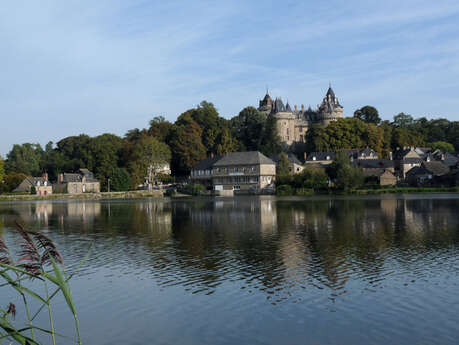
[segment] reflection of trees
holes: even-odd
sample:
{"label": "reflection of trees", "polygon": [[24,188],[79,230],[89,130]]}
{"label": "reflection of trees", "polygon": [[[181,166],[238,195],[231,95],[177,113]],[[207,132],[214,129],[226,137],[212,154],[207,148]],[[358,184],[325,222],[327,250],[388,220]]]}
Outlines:
{"label": "reflection of trees", "polygon": [[459,205],[458,199],[424,199],[386,196],[374,198],[313,198],[302,200],[278,200],[274,198],[245,197],[230,199],[208,198],[173,201],[99,202],[20,204],[0,208],[0,216],[8,228],[8,221],[18,217],[36,228],[48,228],[61,236],[70,255],[81,257],[86,253],[85,242],[75,241],[84,236],[96,241],[96,253],[87,264],[93,267],[103,267],[143,272],[161,286],[180,285],[193,292],[202,291],[213,292],[222,282],[233,281],[242,287],[263,291],[275,300],[281,300],[295,294],[298,289],[321,289],[334,296],[345,292],[349,281],[356,280],[365,287],[375,286],[389,275],[394,264],[405,272],[415,272],[420,262],[427,264],[437,262],[435,256],[438,250],[446,250],[459,241],[457,209]]}

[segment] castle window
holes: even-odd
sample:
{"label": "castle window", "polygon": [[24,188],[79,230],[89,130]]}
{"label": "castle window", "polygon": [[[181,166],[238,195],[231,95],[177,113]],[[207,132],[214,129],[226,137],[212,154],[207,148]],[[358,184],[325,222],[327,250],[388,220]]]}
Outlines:
{"label": "castle window", "polygon": [[314,155],[312,159],[314,161],[316,161],[316,157]]}
{"label": "castle window", "polygon": [[330,160],[330,156],[326,156],[326,160]]}

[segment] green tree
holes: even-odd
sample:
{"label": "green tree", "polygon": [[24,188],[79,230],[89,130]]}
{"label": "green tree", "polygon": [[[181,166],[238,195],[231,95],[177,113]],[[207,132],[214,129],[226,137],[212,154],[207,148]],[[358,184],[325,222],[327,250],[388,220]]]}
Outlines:
{"label": "green tree", "polygon": [[0,155],[0,183],[4,182],[3,181],[3,178],[5,173],[4,166],[4,161]]}
{"label": "green tree", "polygon": [[239,145],[236,139],[232,137],[230,130],[227,128],[223,128],[222,130],[217,137],[216,142],[216,154],[218,155],[222,155],[237,151],[239,147]]}
{"label": "green tree", "polygon": [[130,176],[128,172],[125,168],[117,168],[116,167],[111,175],[110,182],[111,190],[116,191],[125,191],[130,190],[131,186],[131,181]]}
{"label": "green tree", "polygon": [[402,112],[395,116],[394,115],[394,120],[392,124],[396,127],[409,127],[413,125],[414,124],[414,120],[412,116],[408,114]]}
{"label": "green tree", "polygon": [[42,171],[41,170],[41,164],[44,153],[42,147],[38,144],[25,143],[21,145],[15,144],[12,149],[7,155],[7,160],[5,166],[5,170],[8,172],[15,172],[22,173],[28,175],[40,175]]}
{"label": "green tree", "polygon": [[435,142],[434,142],[429,145],[433,150],[437,150],[437,149],[443,152],[444,153],[448,152],[451,153],[455,152],[455,149],[453,145],[447,142],[443,141],[437,141]]}
{"label": "green tree", "polygon": [[156,116],[151,120],[149,124],[150,126],[148,130],[148,135],[153,137],[157,139],[158,141],[162,142],[166,142],[167,138],[169,135],[172,128],[173,124],[168,121],[167,122],[163,116]]}
{"label": "green tree", "polygon": [[27,177],[26,175],[21,173],[11,172],[12,173],[5,174],[3,178],[3,182],[0,185],[0,191],[4,193],[9,193],[19,186],[20,183]]}
{"label": "green tree", "polygon": [[268,116],[264,126],[259,150],[266,156],[271,156],[280,153],[282,150],[281,139],[278,133],[277,126],[277,122],[274,116]]}
{"label": "green tree", "polygon": [[181,115],[172,129],[169,142],[170,148],[172,152],[172,163],[171,167],[174,174],[181,176],[188,175],[192,167],[197,164],[201,160],[206,158],[206,148],[202,142],[202,129],[193,119],[190,114],[190,110]]}
{"label": "green tree", "polygon": [[355,117],[365,122],[370,123],[379,124],[381,121],[378,111],[375,107],[367,105],[367,106],[362,107],[361,109],[357,109],[354,113],[354,117]]}
{"label": "green tree", "polygon": [[267,118],[265,114],[257,110],[256,108],[250,106],[245,108],[236,116],[231,119],[231,124],[234,135],[239,142],[242,149],[248,151],[259,151]]}
{"label": "green tree", "polygon": [[328,176],[323,168],[319,167],[307,167],[299,174],[295,175],[294,180],[294,184],[296,188],[320,189],[327,188],[328,186]]}
{"label": "green tree", "polygon": [[277,170],[276,173],[278,175],[286,175],[290,174],[290,162],[287,155],[288,154],[282,153],[279,156],[279,160],[276,169]]}
{"label": "green tree", "polygon": [[329,176],[333,179],[337,188],[346,190],[356,188],[362,185],[364,181],[364,177],[363,173],[360,168],[356,167],[352,165],[347,154],[343,152],[338,152],[335,156],[334,160],[328,168],[328,172]]}
{"label": "green tree", "polygon": [[130,160],[128,166],[131,178],[131,185],[134,187],[142,183],[144,179],[148,174],[151,168],[152,173],[154,174],[166,164],[169,164],[171,160],[171,151],[168,145],[159,141],[153,137],[145,137],[134,144],[129,154]]}

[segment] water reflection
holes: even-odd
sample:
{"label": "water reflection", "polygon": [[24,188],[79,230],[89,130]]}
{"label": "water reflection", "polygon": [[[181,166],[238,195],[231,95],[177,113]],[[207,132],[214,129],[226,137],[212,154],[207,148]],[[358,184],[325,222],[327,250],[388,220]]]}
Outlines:
{"label": "water reflection", "polygon": [[[447,261],[453,260],[447,252],[456,251],[459,242],[457,209],[459,205],[458,198],[426,199],[422,197],[406,198],[334,199],[280,200],[268,197],[225,199],[196,199],[171,202],[158,200],[135,202],[83,202],[16,204],[0,207],[1,221],[11,227],[12,219],[19,219],[31,228],[52,231],[64,245],[73,262],[82,256],[90,240],[95,242],[98,254],[88,262],[94,268],[103,266],[124,271],[134,270],[138,273],[154,278],[159,286],[165,287],[178,285],[193,293],[212,293],[224,282],[237,282],[242,289],[263,291],[272,303],[301,297],[300,291],[306,289],[326,290],[328,298],[333,299],[347,292],[349,280],[359,280],[362,289],[371,289],[382,285],[387,278],[396,275],[414,275],[418,278],[430,274],[428,267],[441,266],[445,257]],[[84,234],[87,241],[68,242],[63,240],[70,236],[82,238]]]}

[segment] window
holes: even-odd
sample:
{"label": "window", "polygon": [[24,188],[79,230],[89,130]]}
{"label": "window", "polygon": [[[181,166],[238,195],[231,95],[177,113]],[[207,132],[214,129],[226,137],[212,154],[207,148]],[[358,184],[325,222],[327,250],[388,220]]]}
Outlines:
{"label": "window", "polygon": [[37,181],[37,186],[40,186],[40,181]]}
{"label": "window", "polygon": [[330,156],[326,156],[326,160],[330,160]]}
{"label": "window", "polygon": [[316,156],[313,156],[312,159],[314,161],[316,161]]}

